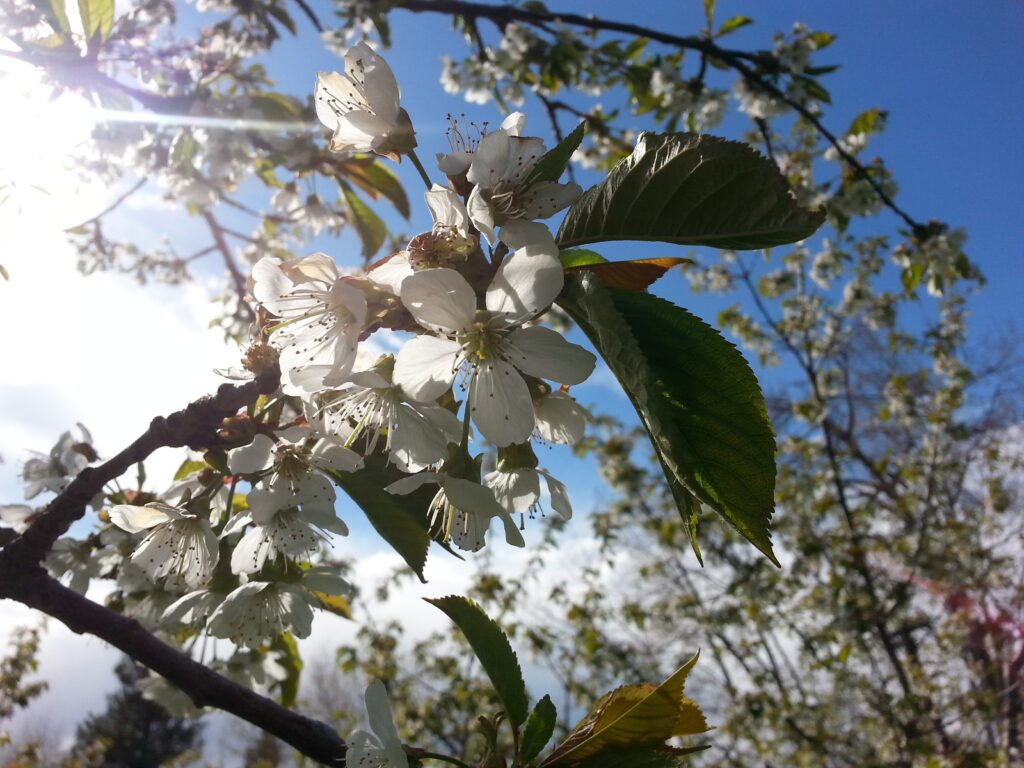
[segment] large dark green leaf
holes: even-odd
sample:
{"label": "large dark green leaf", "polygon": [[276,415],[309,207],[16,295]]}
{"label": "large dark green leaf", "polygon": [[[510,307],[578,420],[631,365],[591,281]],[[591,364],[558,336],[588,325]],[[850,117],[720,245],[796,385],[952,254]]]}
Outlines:
{"label": "large dark green leaf", "polygon": [[773,511],[775,467],[773,434],[757,380],[739,351],[700,319],[662,299],[644,293],[605,288],[596,277],[585,272],[578,276],[567,276],[566,287],[559,302],[592,341],[622,385],[650,435],[684,520],[693,531],[696,513],[694,497],[716,511],[776,564],[768,528]]}
{"label": "large dark green leaf", "polygon": [[632,154],[616,165],[606,179],[588,191],[570,207],[556,238],[562,248],[599,241],[618,240],[650,240],[733,249],[752,249],[770,247],[804,239],[814,233],[824,220],[824,213],[800,208],[777,168],[748,145],[718,138],[685,133],[663,134],[642,133]]}
{"label": "large dark green leaf", "polygon": [[396,495],[386,492],[383,488],[405,475],[388,463],[384,457],[374,455],[366,458],[363,469],[352,473],[331,473],[332,478],[362,510],[373,527],[397,552],[422,581],[426,582],[423,572],[431,539],[427,529],[426,514],[436,489],[428,484],[409,495]]}
{"label": "large dark green leaf", "polygon": [[513,725],[517,728],[527,720],[528,700],[522,674],[517,657],[511,647],[507,637],[497,624],[485,614],[477,604],[467,598],[455,595],[442,598],[425,600],[444,612],[462,631],[498,694]]}

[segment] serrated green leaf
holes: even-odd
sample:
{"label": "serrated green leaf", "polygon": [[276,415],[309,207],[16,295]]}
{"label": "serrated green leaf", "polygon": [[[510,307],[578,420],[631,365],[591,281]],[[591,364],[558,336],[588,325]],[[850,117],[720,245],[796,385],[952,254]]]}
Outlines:
{"label": "serrated green leaf", "polygon": [[498,694],[513,725],[518,728],[527,720],[528,700],[522,674],[518,660],[504,632],[476,603],[464,597],[454,595],[425,601],[441,609],[462,631]]}
{"label": "serrated green leaf", "polygon": [[716,33],[716,37],[721,37],[753,23],[753,19],[749,17],[741,15],[737,15],[723,22]]}
{"label": "serrated green leaf", "polygon": [[698,653],[658,686],[647,684],[623,686],[605,695],[564,740],[541,764],[541,768],[583,765],[633,765],[633,763],[610,763],[602,756],[610,751],[671,752],[663,743],[672,737],[696,735],[710,730],[698,705],[684,696],[684,686],[687,675],[698,659]]}
{"label": "serrated green leaf", "polygon": [[562,248],[609,240],[654,240],[672,243],[735,249],[765,248],[801,240],[813,234],[824,220],[824,212],[800,208],[777,167],[748,145],[717,138],[686,133],[664,134],[642,133],[632,154],[616,165],[604,181],[589,190],[570,207],[556,239]]}
{"label": "serrated green leaf", "polygon": [[691,501],[693,496],[722,516],[777,566],[769,530],[773,512],[775,473],[775,445],[762,394],[755,377],[740,352],[704,322],[684,310],[650,294],[605,288],[596,277],[585,271],[579,276],[567,276],[566,287],[558,301],[588,336],[624,388],[650,436],[684,521],[690,526],[693,511]]}
{"label": "serrated green leaf", "polygon": [[537,703],[527,719],[520,745],[520,762],[526,763],[538,756],[553,734],[557,718],[557,711],[549,696],[545,695]]}
{"label": "serrated green leaf", "polygon": [[341,174],[375,200],[383,195],[405,219],[409,219],[411,214],[409,200],[398,176],[381,163],[369,158],[354,158],[336,163],[336,167]]}
{"label": "serrated green leaf", "polygon": [[279,683],[280,693],[280,703],[284,706],[290,708],[295,704],[297,698],[303,665],[297,642],[293,635],[289,633],[281,633],[271,644],[270,648],[283,653],[277,658],[288,675]]}
{"label": "serrated green leaf", "polygon": [[559,256],[564,268],[568,269],[597,264],[606,263],[609,261],[597,252],[587,249],[566,249],[559,252]]}
{"label": "serrated green leaf", "polygon": [[106,40],[112,28],[114,17],[114,0],[77,0],[85,38],[90,39],[98,32],[102,40]]}
{"label": "serrated green leaf", "polygon": [[572,155],[579,146],[585,134],[586,122],[581,123],[552,149],[540,158],[527,176],[526,183],[548,181],[557,182],[564,172],[570,161]]}
{"label": "serrated green leaf", "polygon": [[387,237],[387,226],[355,193],[346,183],[342,187],[344,199],[350,215],[349,220],[354,227],[362,244],[362,258],[369,260],[383,245]]}
{"label": "serrated green leaf", "polygon": [[430,541],[427,529],[426,513],[434,494],[430,487],[425,486],[407,495],[393,495],[382,489],[405,475],[388,463],[385,458],[378,456],[366,457],[363,469],[352,473],[328,472],[335,482],[362,510],[373,527],[382,537],[405,561],[422,582],[426,582],[423,573]]}

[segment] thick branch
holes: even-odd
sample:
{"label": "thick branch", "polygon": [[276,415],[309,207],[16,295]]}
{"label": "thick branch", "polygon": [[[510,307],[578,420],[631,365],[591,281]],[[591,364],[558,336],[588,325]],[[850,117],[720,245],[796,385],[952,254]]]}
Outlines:
{"label": "thick branch", "polygon": [[55,541],[66,532],[73,522],[84,515],[86,506],[106,485],[161,447],[188,447],[198,450],[221,445],[216,431],[223,419],[236,413],[242,407],[255,401],[259,395],[272,393],[279,385],[279,372],[275,370],[242,385],[223,384],[214,396],[203,397],[191,403],[182,410],[168,416],[154,418],[148,429],[129,446],[101,465],[84,469],[41,513],[23,534],[6,546],[0,554],[0,564],[12,567],[10,573],[29,572],[46,556]]}
{"label": "thick branch", "polygon": [[312,759],[328,765],[344,765],[347,744],[329,726],[287,709],[276,702],[228,679],[161,641],[137,622],[91,601],[49,577],[37,566],[29,571],[12,568],[5,557],[0,562],[0,598],[13,599],[58,619],[76,633],[88,633],[104,640],[165,678],[188,694],[197,706],[211,706],[233,714],[282,740]]}

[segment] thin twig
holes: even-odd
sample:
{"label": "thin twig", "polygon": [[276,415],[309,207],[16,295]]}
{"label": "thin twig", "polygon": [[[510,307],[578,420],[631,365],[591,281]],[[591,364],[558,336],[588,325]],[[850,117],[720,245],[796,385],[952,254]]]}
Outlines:
{"label": "thin twig", "polygon": [[127,200],[132,195],[145,185],[147,180],[144,176],[134,184],[100,212],[88,219],[82,222],[72,229],[83,227],[95,222],[111,213]]}
{"label": "thin twig", "polygon": [[246,279],[239,269],[229,248],[224,238],[224,231],[209,210],[205,210],[200,214],[209,227],[217,249],[221,254],[226,267],[230,275],[237,295],[239,311],[244,313],[250,321],[255,320],[255,313],[247,300],[247,294]]}

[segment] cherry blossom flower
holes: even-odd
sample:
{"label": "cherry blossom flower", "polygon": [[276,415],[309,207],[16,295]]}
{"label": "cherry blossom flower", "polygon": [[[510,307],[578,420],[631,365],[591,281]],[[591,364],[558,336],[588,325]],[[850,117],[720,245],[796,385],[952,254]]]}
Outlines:
{"label": "cherry blossom flower", "polygon": [[542,469],[530,468],[520,468],[508,470],[497,470],[484,476],[483,482],[493,493],[497,501],[510,513],[523,515],[527,513],[532,517],[539,508],[541,478],[545,479],[553,510],[566,520],[571,519],[572,511],[567,490],[564,484]]}
{"label": "cherry blossom flower", "polygon": [[[547,150],[541,138],[519,136],[526,118],[521,113],[514,113],[506,118],[499,129],[483,135],[474,151],[455,152],[438,162],[442,170],[453,177],[465,172],[467,182],[475,185],[467,201],[467,209],[472,222],[492,246],[497,242],[496,227],[520,220],[546,219],[569,205],[581,195],[583,189],[574,182],[564,184],[554,181],[530,181],[530,173]],[[506,234],[503,228],[501,238],[509,247],[518,248],[525,244],[521,239],[524,232]],[[550,235],[545,228],[531,228],[530,234],[549,240]]]}
{"label": "cherry blossom flower", "polygon": [[574,445],[583,437],[586,423],[591,417],[589,412],[575,401],[566,391],[555,390],[534,400],[534,406],[536,422],[536,433],[541,439],[551,443],[569,445]]}
{"label": "cherry blossom flower", "polygon": [[415,273],[402,283],[401,300],[420,325],[443,336],[421,335],[406,343],[396,358],[394,379],[413,400],[432,401],[449,389],[463,364],[470,366],[468,408],[483,437],[500,447],[528,441],[536,423],[530,389],[521,374],[568,384],[579,384],[591,374],[597,360],[591,352],[567,341],[556,331],[540,326],[522,327],[549,307],[563,287],[563,266],[554,253],[521,248],[505,259],[485,292],[486,310],[477,310],[476,294],[460,273],[447,269],[433,269]]}
{"label": "cherry blossom flower", "polygon": [[353,374],[351,381],[338,390],[321,393],[317,398],[317,406],[312,414],[307,409],[307,417],[311,422],[318,419],[320,431],[337,436],[351,446],[360,440],[367,455],[375,450],[383,434],[384,448],[391,462],[406,472],[416,472],[439,463],[448,457],[448,443],[458,441],[462,426],[454,413],[440,406],[410,402],[399,386],[392,381],[393,357],[385,356],[373,369]]}
{"label": "cherry blossom flower", "polygon": [[242,585],[230,593],[210,617],[207,627],[210,634],[252,648],[260,647],[265,640],[288,630],[299,639],[310,636],[313,615],[310,596],[294,584],[253,581]]}
{"label": "cherry blossom flower", "polygon": [[380,57],[364,42],[360,42],[344,53],[345,73],[318,73],[314,96],[317,116],[323,124],[334,132],[329,146],[333,152],[371,152],[398,160],[399,155],[411,151],[416,145],[413,129],[407,113],[400,106],[400,91],[392,71],[384,59]]}
{"label": "cherry blossom flower", "polygon": [[272,257],[264,257],[253,267],[254,295],[268,310],[281,318],[270,339],[281,350],[280,362],[294,393],[309,392],[343,383],[351,371],[355,360],[358,340],[368,317],[366,295],[341,274],[332,260],[323,253],[280,262]]}
{"label": "cherry blossom flower", "polygon": [[76,439],[70,431],[65,431],[48,454],[37,453],[23,465],[22,476],[26,483],[25,498],[31,499],[43,492],[61,492],[71,480],[95,458],[95,452],[91,445],[92,438],[89,432],[82,424],[78,424],[80,438]]}
{"label": "cherry blossom flower", "polygon": [[385,488],[387,492],[399,495],[408,495],[429,482],[440,486],[428,509],[428,521],[432,535],[442,541],[450,540],[462,550],[477,551],[485,546],[485,536],[492,518],[497,517],[503,522],[507,544],[521,547],[526,543],[507,510],[496,501],[492,492],[480,484],[464,478],[454,477],[442,472],[422,472],[396,481]]}
{"label": "cherry blossom flower", "polygon": [[372,733],[360,730],[350,734],[346,763],[353,768],[408,768],[408,759],[394,723],[393,714],[385,687],[381,681],[374,679],[367,688],[365,694],[365,703],[370,726]]}
{"label": "cherry blossom flower", "polygon": [[117,505],[110,509],[110,519],[116,526],[130,533],[150,531],[131,555],[131,562],[141,569],[155,582],[172,576],[174,582],[183,582],[190,587],[199,587],[208,581],[218,560],[219,554],[218,541],[207,520],[178,508],[156,502],[144,506]]}
{"label": "cherry blossom flower", "polygon": [[247,496],[249,509],[237,516],[225,526],[222,536],[232,535],[251,522],[254,526],[243,536],[234,549],[231,565],[233,573],[255,573],[262,569],[267,559],[275,559],[280,555],[295,557],[314,553],[326,537],[325,530],[347,535],[348,528],[334,513],[336,493],[326,471],[351,472],[362,466],[362,458],[330,437],[321,438],[310,448],[304,443],[314,433],[307,427],[293,427],[279,432],[277,442],[266,435],[258,434],[250,445],[232,451],[228,460],[229,470],[234,474],[270,473],[256,484]]}

